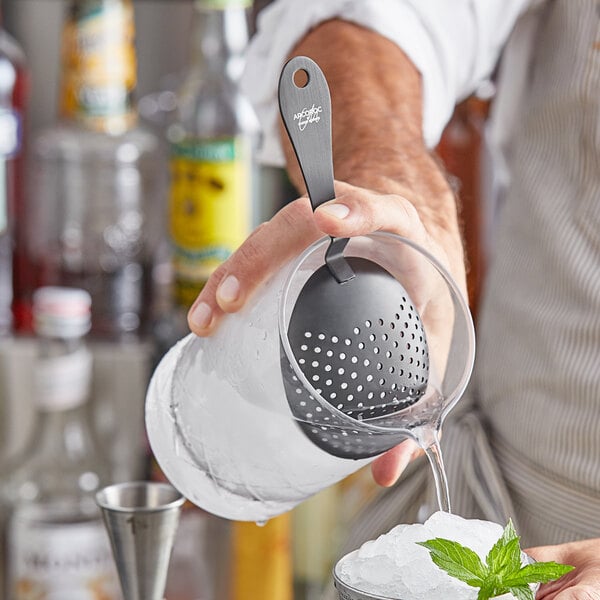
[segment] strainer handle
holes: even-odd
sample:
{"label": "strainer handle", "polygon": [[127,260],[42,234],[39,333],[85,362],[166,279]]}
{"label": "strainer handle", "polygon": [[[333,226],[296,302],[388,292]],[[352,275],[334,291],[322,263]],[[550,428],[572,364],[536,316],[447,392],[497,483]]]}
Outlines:
{"label": "strainer handle", "polygon": [[[299,56],[291,59],[284,67],[281,73],[279,83],[279,104],[282,118],[300,167],[313,210],[322,204],[335,198],[332,151],[331,116],[331,102],[329,89],[324,74],[316,63],[308,57]],[[332,274],[340,284],[354,278],[354,273],[342,254],[348,240],[347,238],[333,238],[324,258]],[[299,72],[304,72],[306,80],[305,85],[297,85],[294,78]]]}
{"label": "strainer handle", "polygon": [[[325,77],[316,63],[307,57],[299,56],[291,59],[282,70],[279,83],[279,103],[281,115],[301,170],[313,210],[322,204],[335,198],[332,152],[331,117],[331,103],[329,90]],[[296,74],[302,71],[307,75],[307,82],[303,87],[299,87],[294,80]]]}

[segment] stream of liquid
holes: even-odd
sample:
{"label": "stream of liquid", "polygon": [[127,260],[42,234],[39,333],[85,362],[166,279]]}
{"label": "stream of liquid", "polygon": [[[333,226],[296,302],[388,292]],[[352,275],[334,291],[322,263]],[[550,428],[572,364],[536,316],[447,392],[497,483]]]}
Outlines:
{"label": "stream of liquid", "polygon": [[439,438],[439,429],[424,425],[418,433],[417,438],[419,444],[423,449],[427,457],[432,470],[436,491],[438,505],[440,510],[446,512],[451,513],[451,507],[449,489],[446,471],[444,465]]}

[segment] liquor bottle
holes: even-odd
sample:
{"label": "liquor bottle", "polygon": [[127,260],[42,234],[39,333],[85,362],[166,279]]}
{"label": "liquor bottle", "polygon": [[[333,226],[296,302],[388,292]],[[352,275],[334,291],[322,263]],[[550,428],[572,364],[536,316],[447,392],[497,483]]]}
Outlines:
{"label": "liquor bottle", "polygon": [[319,600],[323,597],[326,586],[331,584],[330,576],[335,560],[339,555],[338,540],[339,536],[340,514],[345,506],[341,482],[316,494],[293,509],[292,516],[294,600]]}
{"label": "liquor bottle", "polygon": [[[173,302],[167,326],[158,334],[165,349],[187,332],[186,313],[213,271],[236,250],[257,223],[255,150],[258,146],[259,126],[252,106],[239,88],[248,40],[248,0],[196,0],[194,4],[194,21],[189,72],[178,94],[177,113],[167,132],[170,149],[169,225],[173,259]],[[224,590],[220,581],[213,581],[214,598],[269,598],[273,600],[291,600],[292,593],[289,539],[290,525],[288,515],[274,519],[263,528],[251,523],[233,523],[230,532],[226,522],[189,505],[183,513],[176,548],[198,548],[187,555],[200,555],[207,540],[189,538],[199,529],[185,525],[205,519],[208,528],[215,528],[230,540],[229,566],[217,565],[210,572],[229,572],[229,590]],[[185,598],[197,598],[201,591],[190,589]],[[184,566],[172,565],[173,572],[183,573]],[[158,467],[153,465],[154,477],[161,478]],[[171,588],[167,587],[167,597],[171,596]]]}
{"label": "liquor bottle", "polygon": [[169,218],[173,257],[174,289],[174,313],[180,317],[176,327],[176,338],[187,332],[184,316],[212,272],[220,263],[227,259],[248,235],[254,225],[256,177],[254,158],[259,132],[258,120],[250,103],[240,89],[239,81],[243,70],[248,37],[248,0],[196,0],[190,69],[179,93],[177,117],[166,133],[171,147]]}
{"label": "liquor bottle", "polygon": [[118,587],[109,542],[94,495],[99,488],[109,483],[109,466],[95,440],[86,405],[90,383],[92,363],[91,352],[86,348],[84,337],[90,329],[90,296],[83,289],[46,287],[35,292],[33,304],[34,328],[39,340],[39,355],[34,369],[37,410],[37,422],[26,449],[2,470],[0,492],[4,582],[3,599],[24,600],[31,598],[76,598],[80,600],[116,600]]}
{"label": "liquor bottle", "polygon": [[[60,107],[61,118],[58,124],[42,132],[33,142],[32,177],[34,182],[28,200],[28,211],[25,217],[29,222],[27,251],[39,285],[64,285],[84,288],[95,298],[92,310],[92,336],[96,339],[138,339],[148,332],[152,299],[152,272],[154,253],[163,233],[164,211],[161,184],[163,167],[157,137],[139,124],[134,99],[136,80],[136,58],[134,44],[134,12],[132,0],[69,0],[63,32]],[[17,290],[22,304],[28,301],[31,290]]]}
{"label": "liquor bottle", "polygon": [[17,244],[17,238],[23,229],[16,229],[19,222],[16,218],[16,212],[22,210],[24,201],[23,184],[23,156],[22,147],[24,114],[28,88],[28,75],[24,55],[17,43],[2,29],[2,21],[0,16],[0,337],[10,332],[12,325],[11,305],[13,297],[12,267],[13,257],[13,249]]}

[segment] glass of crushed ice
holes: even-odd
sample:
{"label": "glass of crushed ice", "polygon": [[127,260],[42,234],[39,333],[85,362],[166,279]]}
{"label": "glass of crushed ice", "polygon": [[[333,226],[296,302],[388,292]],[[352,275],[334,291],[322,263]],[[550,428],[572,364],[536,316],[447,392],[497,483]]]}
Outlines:
{"label": "glass of crushed ice", "polygon": [[[417,544],[434,538],[450,539],[470,548],[484,561],[489,551],[502,535],[503,527],[496,523],[481,520],[467,519],[441,511],[435,513],[423,524],[401,524],[375,540],[367,541],[358,549],[344,556],[334,567],[334,582],[341,600],[430,600],[435,597],[456,600],[477,600],[478,589],[452,577],[434,564],[426,548]],[[498,600],[509,600],[515,597],[511,594],[498,596]],[[527,564],[531,559],[522,552],[522,565]]]}

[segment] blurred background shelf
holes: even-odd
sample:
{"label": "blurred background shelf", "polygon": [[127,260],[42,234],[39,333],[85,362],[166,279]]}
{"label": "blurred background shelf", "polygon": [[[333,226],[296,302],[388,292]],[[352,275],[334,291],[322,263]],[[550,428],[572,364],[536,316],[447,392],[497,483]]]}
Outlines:
{"label": "blurred background shelf", "polygon": [[[379,494],[368,472],[363,472],[310,500],[290,514],[261,528],[253,524],[233,525],[187,505],[173,553],[167,590],[168,600],[240,600],[250,598],[265,600],[320,600],[349,523],[361,508]],[[164,350],[150,334],[110,340],[89,339],[94,361],[90,407],[101,443],[110,453],[114,482],[159,477],[151,460],[144,432],[144,398],[152,369]],[[168,160],[165,126],[174,109],[174,98],[189,65],[194,9],[192,0],[134,0],[137,59],[137,83],[135,97],[144,124],[164,145],[164,204],[166,216]],[[26,152],[37,135],[55,123],[59,110],[61,54],[61,32],[69,0],[0,0],[4,28],[19,42],[26,56],[31,86],[25,124]],[[438,149],[462,198],[462,213],[470,262],[469,291],[472,310],[476,310],[480,282],[485,263],[480,237],[483,219],[479,202],[482,188],[481,149],[482,129],[487,113],[487,102],[471,98],[458,108]],[[0,460],[18,455],[31,431],[34,415],[34,374],[37,342],[30,333],[0,337]],[[282,168],[258,167],[256,224],[266,220],[296,196]],[[160,264],[154,266],[154,313],[169,309],[172,272]],[[269,0],[259,0],[249,11],[250,33],[255,29],[255,15]],[[25,177],[29,183],[32,175],[28,170]]]}

